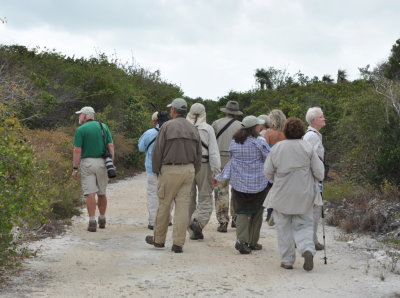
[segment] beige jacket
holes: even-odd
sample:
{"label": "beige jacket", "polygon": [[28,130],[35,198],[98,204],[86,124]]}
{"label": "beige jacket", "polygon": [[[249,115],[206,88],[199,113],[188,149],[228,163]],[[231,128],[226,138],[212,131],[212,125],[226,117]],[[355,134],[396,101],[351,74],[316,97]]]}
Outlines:
{"label": "beige jacket", "polygon": [[[232,140],[233,135],[242,127],[240,121],[236,120],[223,132],[217,140],[217,142],[221,157],[222,156],[228,156],[229,158],[229,147]],[[230,117],[225,117],[212,122],[212,126],[215,132],[216,137],[218,133],[232,118]]]}
{"label": "beige jacket", "polygon": [[310,210],[314,205],[322,205],[322,199],[316,182],[321,181],[324,176],[324,166],[311,144],[306,141],[299,139],[294,140],[286,140],[279,142],[272,148],[264,165],[264,174],[268,179],[273,181],[273,185],[267,196],[266,201],[267,208],[273,208],[282,213],[287,214],[303,214]]}
{"label": "beige jacket", "polygon": [[189,112],[186,118],[190,123],[194,124],[197,128],[199,132],[200,137],[202,144],[202,154],[203,158],[202,162],[209,162],[211,170],[214,174],[219,174],[221,167],[221,161],[218,147],[215,134],[213,129],[210,125],[206,123],[206,114],[205,112],[199,115],[194,115]]}
{"label": "beige jacket", "polygon": [[201,166],[202,151],[199,133],[196,127],[184,118],[182,116],[168,121],[163,124],[158,134],[154,147],[152,155],[152,168],[155,173],[159,173],[163,164],[186,164],[193,163],[197,173]]}

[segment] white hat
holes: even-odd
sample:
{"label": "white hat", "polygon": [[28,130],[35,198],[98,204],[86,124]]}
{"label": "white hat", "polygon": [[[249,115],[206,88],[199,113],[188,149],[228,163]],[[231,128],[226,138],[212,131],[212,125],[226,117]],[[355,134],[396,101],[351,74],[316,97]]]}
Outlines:
{"label": "white hat", "polygon": [[199,115],[205,113],[205,108],[203,104],[199,103],[195,103],[191,106],[190,110],[190,114],[191,113],[194,115]]}
{"label": "white hat", "polygon": [[158,120],[158,112],[154,112],[152,115],[151,120],[153,121]]}
{"label": "white hat", "polygon": [[254,126],[258,124],[264,124],[265,122],[265,121],[256,117],[252,115],[244,117],[241,123],[244,128],[249,128]]}
{"label": "white hat", "polygon": [[168,107],[171,108],[169,107],[175,108],[179,110],[186,110],[187,108],[187,103],[184,99],[180,98],[176,98],[172,101],[173,102],[166,106]]}
{"label": "white hat", "polygon": [[78,114],[82,114],[81,113],[88,115],[94,115],[95,113],[94,109],[91,107],[88,106],[81,108],[81,110],[74,113]]}

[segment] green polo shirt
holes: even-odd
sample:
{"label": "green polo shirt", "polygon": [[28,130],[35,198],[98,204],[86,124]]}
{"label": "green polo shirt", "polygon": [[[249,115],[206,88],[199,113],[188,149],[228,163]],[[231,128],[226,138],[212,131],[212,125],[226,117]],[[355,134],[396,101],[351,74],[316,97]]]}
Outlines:
{"label": "green polo shirt", "polygon": [[[103,156],[105,152],[105,148],[103,139],[102,130],[98,121],[88,121],[79,127],[75,132],[73,144],[74,146],[82,148],[81,158],[98,158]],[[111,132],[110,132],[108,127],[104,122],[103,125],[105,135],[106,143],[113,143]]]}

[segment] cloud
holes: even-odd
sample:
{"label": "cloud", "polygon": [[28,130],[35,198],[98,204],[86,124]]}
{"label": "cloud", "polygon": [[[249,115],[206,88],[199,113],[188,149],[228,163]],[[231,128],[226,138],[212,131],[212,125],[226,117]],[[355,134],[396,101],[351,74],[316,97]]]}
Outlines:
{"label": "cloud", "polygon": [[376,63],[387,57],[392,45],[399,36],[400,19],[395,13],[399,11],[400,3],[394,0],[380,1],[367,0],[361,1],[343,1],[325,2],[313,0],[211,0],[205,1],[191,0],[104,1],[58,1],[42,0],[32,1],[23,0],[19,1],[6,1],[2,6],[2,13],[8,20],[7,24],[0,25],[0,34],[4,44],[20,43],[29,47],[46,46],[68,55],[88,57],[102,51],[110,56],[115,53],[123,62],[133,59],[143,67],[152,70],[160,70],[163,78],[180,86],[188,96],[214,99],[226,95],[229,90],[246,91],[255,86],[253,75],[256,68],[267,67],[285,68],[292,74],[300,70],[308,76],[331,74],[334,78],[338,68],[346,69],[353,80],[358,77],[358,67]]}

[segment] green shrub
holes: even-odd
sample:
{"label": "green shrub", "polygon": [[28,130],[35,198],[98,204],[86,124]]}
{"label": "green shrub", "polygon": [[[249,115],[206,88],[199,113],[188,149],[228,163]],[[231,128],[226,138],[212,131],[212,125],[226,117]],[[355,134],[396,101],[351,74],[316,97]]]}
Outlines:
{"label": "green shrub", "polygon": [[0,251],[0,266],[6,265],[9,259],[12,238],[11,231],[12,227],[21,223],[21,219],[28,225],[34,223],[45,221],[45,214],[49,212],[49,190],[43,178],[48,176],[48,170],[47,166],[40,163],[35,156],[33,149],[26,141],[19,121],[6,109],[4,105],[0,104],[0,147]]}

